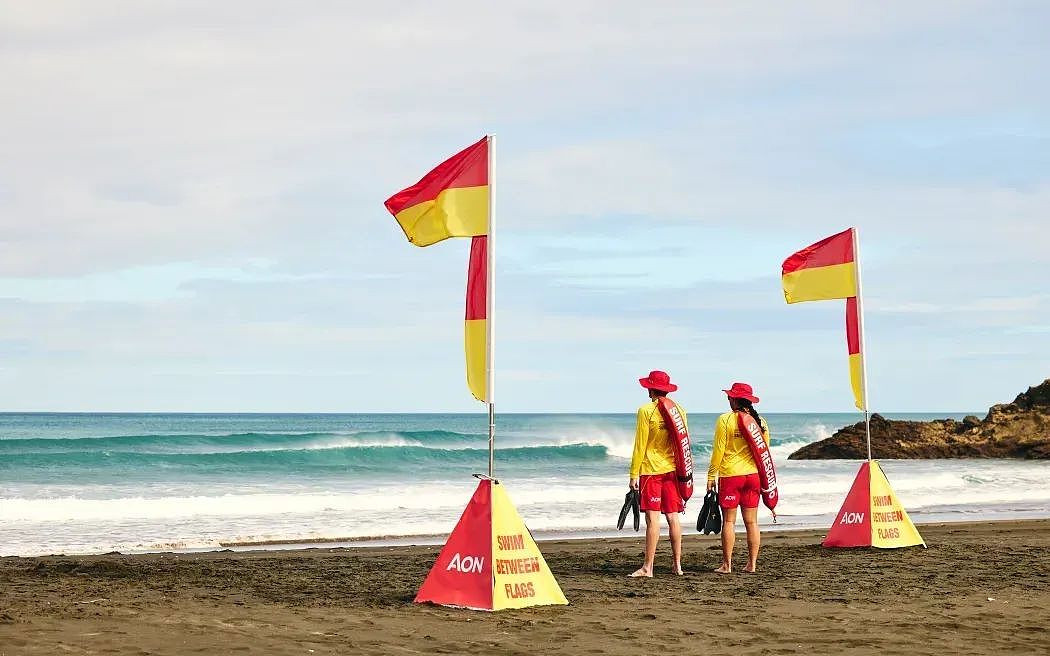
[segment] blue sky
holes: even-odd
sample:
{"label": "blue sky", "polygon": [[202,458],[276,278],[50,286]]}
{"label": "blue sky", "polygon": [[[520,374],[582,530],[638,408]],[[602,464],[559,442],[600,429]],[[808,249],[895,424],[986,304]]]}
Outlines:
{"label": "blue sky", "polygon": [[978,411],[1050,376],[1050,85],[1049,8],[1038,2],[762,3],[475,2],[371,4],[318,2],[306,7],[280,2],[0,2],[0,308],[0,408],[5,410],[244,411],[477,411],[463,382],[462,315],[467,239],[418,250],[408,244],[381,202],[444,158],[488,132],[497,134],[497,402],[506,411],[632,411],[643,398],[635,380],[653,368],[667,369],[682,388],[677,397],[692,411],[715,411],[725,404],[720,389],[736,379],[753,383],[767,411],[850,411],[841,301],[785,306],[779,285],[780,262],[794,250],[854,224],[862,235],[872,407],[877,411]]}

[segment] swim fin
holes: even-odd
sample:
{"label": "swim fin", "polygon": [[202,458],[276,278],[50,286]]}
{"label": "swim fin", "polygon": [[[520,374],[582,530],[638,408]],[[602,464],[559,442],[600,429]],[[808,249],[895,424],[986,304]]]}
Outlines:
{"label": "swim fin", "polygon": [[623,506],[620,511],[617,523],[617,529],[621,531],[626,521],[627,516],[632,506],[632,493],[635,491],[632,489],[626,494]]}
{"label": "swim fin", "polygon": [[624,504],[619,513],[617,525],[617,530],[622,530],[629,512],[633,512],[633,522],[634,530],[638,531],[640,527],[640,494],[638,490],[630,489],[625,496]]}
{"label": "swim fin", "polygon": [[721,534],[723,522],[721,510],[716,496],[715,500],[713,504],[713,508],[705,527],[705,531],[716,535]]}
{"label": "swim fin", "polygon": [[632,496],[633,526],[636,533],[640,527],[640,490],[631,490]]}
{"label": "swim fin", "polygon": [[704,497],[704,502],[697,520],[696,530],[703,534],[719,534],[721,531],[722,520],[721,511],[719,506],[717,492],[714,490],[709,490]]}

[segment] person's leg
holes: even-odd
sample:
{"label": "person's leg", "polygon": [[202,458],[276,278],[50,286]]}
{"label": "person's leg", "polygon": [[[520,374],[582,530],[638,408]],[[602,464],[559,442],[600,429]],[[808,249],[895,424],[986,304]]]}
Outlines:
{"label": "person's leg", "polygon": [[669,527],[669,533],[671,542],[673,561],[673,573],[680,575],[683,574],[682,563],[682,532],[679,513],[675,512],[666,515]]}
{"label": "person's leg", "polygon": [[656,550],[660,534],[660,512],[657,510],[645,510],[646,526],[646,536],[644,562],[643,566],[630,575],[632,577],[652,577]]}
{"label": "person's leg", "polygon": [[723,558],[721,566],[713,571],[719,573],[731,573],[731,567],[732,555],[735,544],[735,522],[737,510],[734,506],[734,508],[722,508],[723,524],[721,534],[721,541]]}
{"label": "person's leg", "polygon": [[683,572],[681,564],[682,558],[682,532],[680,520],[680,515],[685,509],[685,504],[681,497],[678,487],[677,476],[673,471],[665,475],[663,483],[663,490],[662,511],[667,519],[672,550],[673,563],[672,572],[680,576]]}
{"label": "person's leg", "polygon": [[719,478],[718,487],[719,504],[722,512],[723,520],[722,530],[720,535],[723,555],[721,566],[713,571],[719,573],[732,573],[732,555],[735,544],[735,521],[740,500],[740,489],[745,477],[739,476]]}
{"label": "person's leg", "polygon": [[748,555],[748,563],[744,570],[745,572],[752,573],[756,571],[761,538],[758,522],[758,510],[755,506],[754,508],[741,508],[741,513],[746,530]]}
{"label": "person's leg", "polygon": [[646,520],[646,539],[643,566],[629,575],[633,577],[652,577],[656,549],[659,539],[660,524],[659,519],[662,500],[662,482],[660,476],[642,475],[639,481],[640,509],[644,512]]}

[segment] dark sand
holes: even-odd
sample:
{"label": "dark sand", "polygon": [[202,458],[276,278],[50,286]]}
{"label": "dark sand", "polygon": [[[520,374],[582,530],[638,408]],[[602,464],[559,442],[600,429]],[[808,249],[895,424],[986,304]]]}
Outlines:
{"label": "dark sand", "polygon": [[572,605],[490,613],[414,605],[411,600],[437,554],[437,547],[334,549],[322,548],[293,551],[0,559],[0,654],[409,654],[432,653],[527,654],[969,654],[1050,654],[1050,520],[920,527],[930,547],[887,551],[822,549],[817,532],[767,534],[758,575],[709,573],[718,563],[717,536],[686,536],[686,577],[670,576],[667,543],[662,544],[654,580],[631,580],[625,576],[639,565],[642,538],[545,542],[540,546]]}

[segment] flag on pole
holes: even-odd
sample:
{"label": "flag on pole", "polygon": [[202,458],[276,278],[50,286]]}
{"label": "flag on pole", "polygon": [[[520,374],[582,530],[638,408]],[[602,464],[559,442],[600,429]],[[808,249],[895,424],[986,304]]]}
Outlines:
{"label": "flag on pole", "polygon": [[475,236],[472,241],[468,266],[465,319],[465,345],[466,367],[468,387],[476,399],[482,402],[486,402],[487,315],[487,258],[488,236]]}
{"label": "flag on pole", "polygon": [[782,279],[785,298],[789,304],[807,301],[825,300],[855,297],[857,293],[857,278],[854,251],[854,241],[852,228],[815,243],[793,254],[784,261],[782,269]]}
{"label": "flag on pole", "polygon": [[872,458],[865,370],[861,281],[856,228],[850,228],[796,252],[784,261],[782,269],[783,289],[787,303],[845,298],[846,316],[846,336],[851,384],[856,406],[865,413],[868,460],[862,464],[855,480],[823,545],[827,547],[869,546],[891,548],[925,544],[892,489],[878,462]]}
{"label": "flag on pole", "polygon": [[864,365],[861,345],[859,309],[856,296],[846,298],[846,329],[851,385],[855,400],[856,407],[861,410],[866,410],[866,391],[864,387],[863,369]]}
{"label": "flag on pole", "polygon": [[391,196],[384,204],[399,223],[410,242],[422,248],[451,237],[470,237],[488,234],[489,215],[488,136],[439,164],[415,184]]}
{"label": "flag on pole", "polygon": [[493,243],[494,229],[492,149],[493,137],[489,135],[443,162],[414,185],[393,195],[385,204],[412,243],[424,247],[451,237],[472,237],[468,266],[465,311],[465,349],[468,386],[475,397],[488,404],[489,466],[476,491],[420,589],[415,601],[487,610],[567,603],[530,533],[503,488],[493,476],[495,419],[493,398],[494,294]]}
{"label": "flag on pole", "polygon": [[384,204],[398,222],[410,242],[418,246],[428,246],[451,237],[473,237],[468,265],[465,322],[465,352],[468,387],[477,400],[488,401],[486,381],[487,355],[488,248],[489,214],[489,137],[485,137],[440,164],[415,184],[391,196]]}
{"label": "flag on pole", "polygon": [[854,228],[850,228],[811,245],[789,256],[784,262],[782,268],[782,281],[785,298],[788,304],[809,301],[839,299],[846,299],[846,332],[851,383],[856,407],[861,410],[866,410],[866,391],[864,387],[864,367],[860,316],[857,298],[859,291],[859,277],[856,259],[856,240]]}

